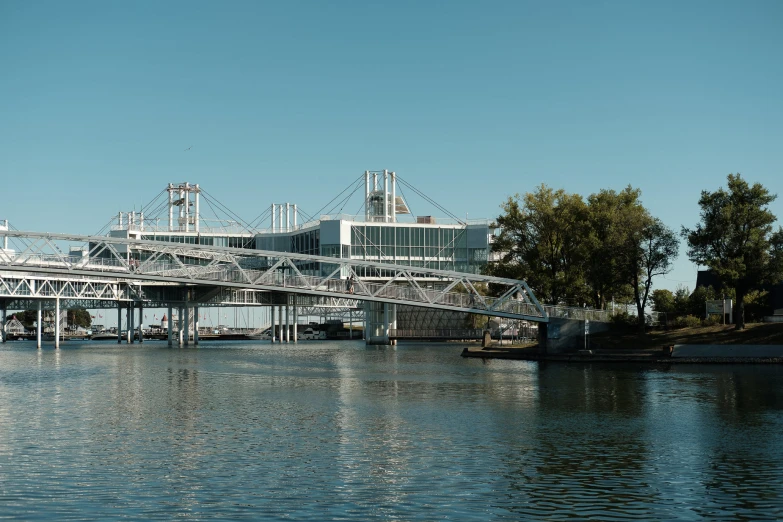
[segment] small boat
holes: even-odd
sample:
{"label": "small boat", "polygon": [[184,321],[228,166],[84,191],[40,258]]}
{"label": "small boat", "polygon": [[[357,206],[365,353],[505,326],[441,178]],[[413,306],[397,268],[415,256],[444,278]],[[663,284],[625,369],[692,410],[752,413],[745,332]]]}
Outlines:
{"label": "small boat", "polygon": [[267,329],[262,332],[258,333],[251,333],[244,336],[248,339],[255,340],[271,340],[271,329]]}
{"label": "small boat", "polygon": [[93,332],[89,339],[93,340],[117,340],[117,333],[105,330],[103,331]]}
{"label": "small boat", "polygon": [[299,339],[310,340],[323,340],[327,339],[325,331],[314,330],[313,328],[306,328],[302,334],[301,333]]}

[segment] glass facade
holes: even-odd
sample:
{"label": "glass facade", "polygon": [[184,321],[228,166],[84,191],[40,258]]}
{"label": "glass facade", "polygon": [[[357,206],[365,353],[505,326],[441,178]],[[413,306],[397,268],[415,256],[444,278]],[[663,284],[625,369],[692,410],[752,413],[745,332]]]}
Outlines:
{"label": "glass facade", "polygon": [[264,250],[280,252],[290,252],[311,255],[320,255],[320,231],[317,227],[309,230],[295,233],[283,233],[259,235],[255,237],[255,249]]}
{"label": "glass facade", "polygon": [[[448,226],[429,224],[370,223],[340,222],[340,227],[334,226],[332,221],[329,226],[333,233],[324,236],[319,227],[305,231],[258,235],[256,239],[256,249],[318,255],[328,257],[369,261],[462,272],[478,273],[487,262],[489,250],[488,236],[489,232],[488,226]],[[362,277],[384,277],[388,274],[358,273]],[[313,268],[303,264],[300,268],[305,273],[313,273]],[[329,237],[328,243],[320,243],[321,237]],[[331,269],[331,267],[321,267],[321,271]]]}
{"label": "glass facade", "polygon": [[395,226],[391,224],[378,225],[368,224],[356,224],[351,226],[351,258],[372,261],[411,266],[463,272],[476,272],[487,262],[488,250],[488,241],[481,245],[469,244],[467,228],[462,227],[414,226]]}
{"label": "glass facade", "polygon": [[[468,273],[478,273],[488,260],[489,246],[489,225],[467,226],[424,224],[356,222],[335,220],[322,222],[305,230],[260,234],[253,237],[248,235],[204,235],[195,233],[163,234],[141,234],[139,239],[199,245],[253,249],[377,262]],[[325,271],[332,271],[333,267],[302,261],[297,263],[297,268],[305,274],[318,275]],[[389,275],[373,270],[368,272],[357,271],[360,277],[385,277]],[[200,259],[187,260],[199,265]],[[109,252],[103,252],[100,256],[108,256]],[[321,243],[323,237],[329,243]]]}
{"label": "glass facade", "polygon": [[243,248],[252,248],[253,244],[253,238],[246,236],[210,236],[191,234],[193,235],[175,234],[171,235],[155,234],[142,234],[139,238],[143,240],[158,241],[214,246],[220,247]]}

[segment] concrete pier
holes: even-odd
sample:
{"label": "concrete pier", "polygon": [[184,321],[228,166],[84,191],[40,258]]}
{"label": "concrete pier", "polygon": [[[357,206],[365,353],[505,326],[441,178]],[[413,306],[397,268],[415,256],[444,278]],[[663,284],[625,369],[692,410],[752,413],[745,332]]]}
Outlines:
{"label": "concrete pier", "polygon": [[42,344],[42,301],[37,299],[36,322],[36,335],[37,349],[41,350]]}

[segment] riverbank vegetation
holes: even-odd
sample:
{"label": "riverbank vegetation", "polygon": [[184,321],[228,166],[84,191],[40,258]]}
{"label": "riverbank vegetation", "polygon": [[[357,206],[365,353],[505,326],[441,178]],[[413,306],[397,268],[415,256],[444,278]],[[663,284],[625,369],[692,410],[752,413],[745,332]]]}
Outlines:
{"label": "riverbank vegetation", "polygon": [[699,265],[708,267],[722,284],[723,288],[732,290],[736,297],[735,322],[737,329],[745,328],[745,297],[752,291],[761,289],[763,284],[774,284],[783,279],[783,227],[773,233],[773,225],[777,218],[767,207],[777,198],[759,183],[750,185],[739,175],[729,174],[726,189],[721,188],[714,192],[702,191],[699,203],[701,210],[701,221],[692,229],[682,228],[682,236],[687,240],[689,260]]}
{"label": "riverbank vegetation", "polygon": [[489,274],[525,280],[539,299],[547,303],[608,309],[611,302],[634,303],[636,311],[634,317],[638,332],[644,332],[648,321],[645,311],[649,306],[662,314],[666,327],[679,323],[695,325],[705,313],[706,299],[735,298],[734,318],[737,329],[744,328],[747,310],[751,320],[758,320],[769,307],[766,286],[783,280],[783,228],[773,231],[776,217],[767,207],[776,197],[758,183],[750,185],[738,174],[729,174],[726,189],[720,187],[716,192],[703,191],[698,203],[701,208],[701,222],[692,229],[682,227],[680,235],[687,243],[689,259],[698,265],[709,268],[718,280],[719,287],[697,288],[692,295],[683,286],[675,292],[652,289],[655,279],[670,272],[679,252],[678,235],[642,205],[640,190],[629,186],[619,192],[605,188],[587,197],[542,185],[533,192],[511,196],[501,205],[503,212],[495,222],[501,231],[491,249],[499,258],[488,265]]}
{"label": "riverbank vegetation", "polygon": [[489,269],[493,275],[526,280],[540,300],[546,302],[605,309],[612,300],[635,302],[640,330],[644,330],[645,313],[654,277],[668,273],[678,252],[678,243],[675,233],[641,204],[641,191],[630,186],[619,192],[604,190],[591,195],[585,200],[579,195],[541,185],[535,192],[510,197],[502,206],[504,213],[496,219],[501,232],[493,245],[493,251],[501,256],[497,262],[490,264]]}

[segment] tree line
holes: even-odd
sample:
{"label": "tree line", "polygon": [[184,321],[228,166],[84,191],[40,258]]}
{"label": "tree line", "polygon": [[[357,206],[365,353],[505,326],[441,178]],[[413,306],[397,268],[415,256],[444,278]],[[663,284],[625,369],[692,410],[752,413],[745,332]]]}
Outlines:
{"label": "tree line", "polygon": [[[652,297],[651,291],[654,279],[670,272],[679,253],[678,234],[650,212],[641,202],[641,191],[630,186],[618,192],[606,188],[587,197],[542,185],[532,192],[510,197],[500,205],[503,211],[495,224],[501,229],[491,249],[501,257],[487,266],[491,275],[525,280],[540,300],[549,303],[606,309],[610,301],[633,302],[636,306],[639,329],[644,332],[646,306]],[[776,197],[760,184],[749,185],[739,174],[729,174],[727,188],[720,188],[714,192],[702,191],[699,201],[701,220],[693,229],[682,227],[679,234],[686,242],[688,256],[691,261],[712,271],[722,286],[715,291],[731,292],[736,297],[735,322],[738,328],[744,328],[744,303],[747,296],[763,285],[783,281],[783,229],[772,230],[777,217],[767,208]]]}
{"label": "tree line", "polygon": [[[88,328],[92,325],[92,317],[86,309],[79,307],[72,307],[67,310],[67,321],[69,325]],[[25,311],[14,312],[16,317],[26,329],[33,329],[37,320],[37,310],[23,310]]]}
{"label": "tree line", "polygon": [[[702,323],[700,317],[706,315],[706,302],[727,299],[736,300],[734,289],[717,289],[711,285],[697,287],[691,292],[687,287],[680,285],[673,291],[666,289],[655,289],[650,297],[653,309],[663,315],[662,322],[667,325],[682,326],[694,326],[700,324],[705,324],[709,325],[722,323],[726,318],[717,315],[708,316]],[[769,293],[763,290],[752,290],[743,298],[745,319],[754,322],[762,320],[765,315],[769,315],[770,310],[769,301]]]}

